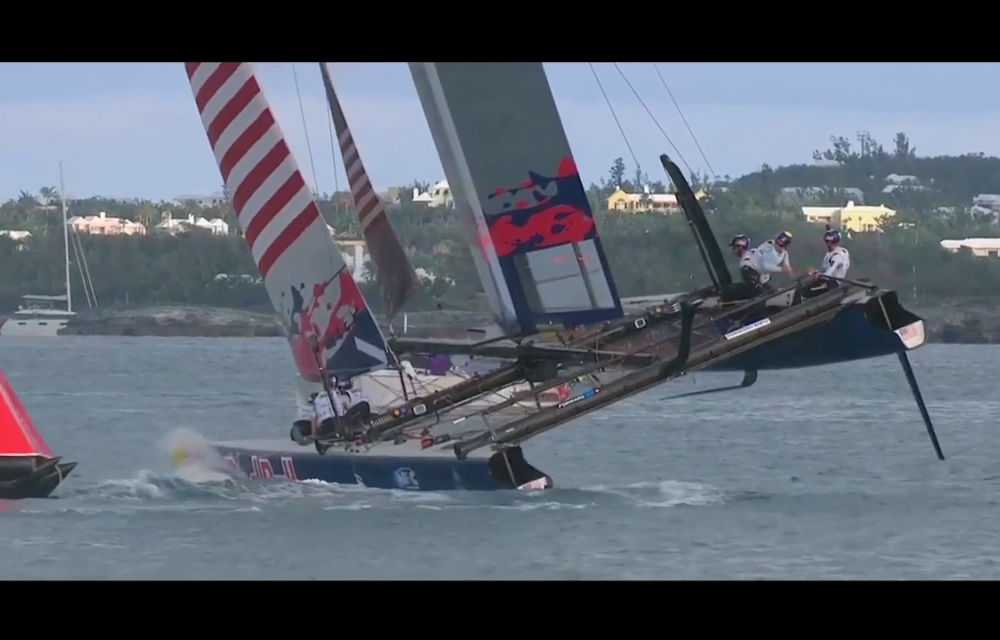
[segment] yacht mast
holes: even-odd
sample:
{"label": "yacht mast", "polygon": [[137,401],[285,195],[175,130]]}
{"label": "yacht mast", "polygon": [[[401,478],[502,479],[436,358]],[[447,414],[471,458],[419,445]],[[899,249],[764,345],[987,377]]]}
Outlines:
{"label": "yacht mast", "polygon": [[64,249],[65,279],[67,311],[72,311],[71,282],[68,223],[67,210],[67,203],[64,183],[63,168],[61,160],[59,166],[59,184],[62,219],[62,223],[64,235]]}

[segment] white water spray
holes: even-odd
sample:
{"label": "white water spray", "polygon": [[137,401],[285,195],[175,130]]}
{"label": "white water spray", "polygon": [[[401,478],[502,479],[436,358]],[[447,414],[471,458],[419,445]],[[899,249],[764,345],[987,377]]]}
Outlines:
{"label": "white water spray", "polygon": [[198,483],[231,482],[238,473],[230,468],[224,459],[209,445],[209,441],[202,435],[191,429],[176,429],[165,436],[161,445],[170,457],[174,466],[174,472],[177,477],[188,482]]}

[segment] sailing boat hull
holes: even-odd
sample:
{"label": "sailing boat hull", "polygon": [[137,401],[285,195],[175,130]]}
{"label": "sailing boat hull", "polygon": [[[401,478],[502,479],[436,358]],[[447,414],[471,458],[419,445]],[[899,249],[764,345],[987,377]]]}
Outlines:
{"label": "sailing boat hull", "polygon": [[7,337],[55,337],[59,335],[59,331],[67,327],[68,319],[51,319],[47,320],[27,319],[20,319],[15,315],[0,325],[0,336]]}
{"label": "sailing boat hull", "polygon": [[0,500],[13,500],[48,497],[76,467],[76,462],[62,462],[60,457],[49,458],[42,456],[1,456],[0,461]]}
{"label": "sailing boat hull", "polygon": [[333,484],[355,485],[378,489],[425,491],[454,491],[538,490],[552,487],[552,478],[527,463],[520,447],[512,447],[499,452],[485,450],[464,460],[458,460],[449,445],[421,449],[418,441],[407,441],[401,444],[382,443],[367,451],[351,452],[332,448],[322,455],[292,442],[266,441],[240,441],[212,443],[211,448],[224,459],[230,472],[234,471],[253,480],[280,478],[293,481],[316,480]]}

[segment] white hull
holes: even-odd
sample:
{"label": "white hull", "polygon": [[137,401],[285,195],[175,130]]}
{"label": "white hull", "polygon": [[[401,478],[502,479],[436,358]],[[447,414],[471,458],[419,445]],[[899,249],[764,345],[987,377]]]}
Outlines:
{"label": "white hull", "polygon": [[68,319],[19,319],[15,317],[11,317],[0,326],[0,336],[5,337],[54,337],[58,335],[58,331],[64,328],[68,324]]}
{"label": "white hull", "polygon": [[[395,370],[383,370],[355,378],[354,382],[370,399],[376,411],[398,404],[404,397],[399,373]],[[405,374],[407,397],[424,396],[449,388],[466,380],[467,376],[451,372],[439,376],[418,373],[414,382]],[[483,409],[507,400],[513,395],[531,389],[527,383],[520,383],[499,390],[493,393],[480,397],[466,405],[469,409]],[[534,401],[518,402],[513,408],[521,407],[527,409],[536,408]],[[553,392],[552,399],[541,403],[543,407],[558,403]]]}

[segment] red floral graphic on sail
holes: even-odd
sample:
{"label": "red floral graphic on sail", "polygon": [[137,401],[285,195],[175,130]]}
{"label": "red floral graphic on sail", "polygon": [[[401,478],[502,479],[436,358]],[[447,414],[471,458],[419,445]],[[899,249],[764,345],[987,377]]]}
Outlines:
{"label": "red floral graphic on sail", "polygon": [[497,215],[489,217],[489,235],[498,256],[505,256],[573,242],[580,242],[597,236],[597,228],[573,158],[566,157],[561,160],[555,176],[545,176],[532,172],[528,173],[529,179],[513,187],[497,187],[487,200],[501,204],[501,210]]}
{"label": "red floral graphic on sail", "polygon": [[[327,353],[336,352],[353,330],[357,319],[366,309],[366,304],[348,268],[343,268],[329,280],[315,284],[310,287],[291,288],[292,306],[290,317],[289,337],[294,358],[301,375],[312,380],[320,376],[316,358],[326,367]],[[314,352],[314,345],[318,346],[319,353]]]}

